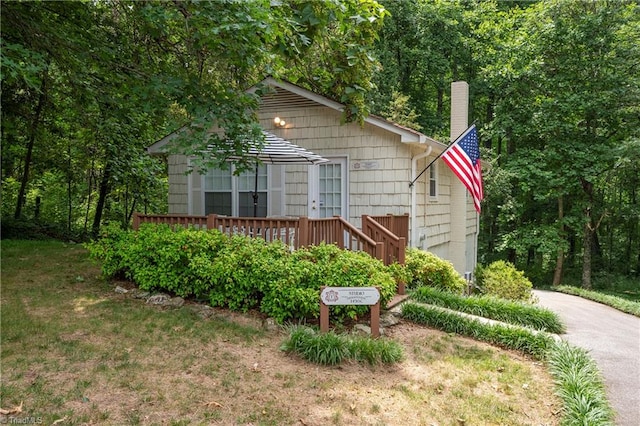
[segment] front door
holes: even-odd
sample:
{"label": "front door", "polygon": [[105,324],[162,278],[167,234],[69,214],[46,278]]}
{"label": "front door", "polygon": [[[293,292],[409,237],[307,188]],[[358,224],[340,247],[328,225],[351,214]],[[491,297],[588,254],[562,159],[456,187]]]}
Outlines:
{"label": "front door", "polygon": [[329,158],[330,162],[309,167],[309,217],[314,218],[323,218],[337,216],[348,217],[348,210],[347,198],[348,194],[347,183],[347,158],[341,157]]}

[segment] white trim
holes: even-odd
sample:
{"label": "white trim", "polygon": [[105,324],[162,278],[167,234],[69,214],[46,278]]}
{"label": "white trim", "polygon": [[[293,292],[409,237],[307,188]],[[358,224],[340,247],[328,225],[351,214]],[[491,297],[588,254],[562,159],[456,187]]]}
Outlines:
{"label": "white trim", "polygon": [[[340,164],[342,169],[341,182],[342,187],[341,208],[341,217],[349,220],[350,191],[349,178],[349,155],[331,156],[323,155],[323,157],[329,159],[329,163],[308,166],[308,192],[307,215],[311,218],[320,218],[319,196],[319,168],[324,165]],[[315,210],[314,207],[314,200],[315,202]]]}

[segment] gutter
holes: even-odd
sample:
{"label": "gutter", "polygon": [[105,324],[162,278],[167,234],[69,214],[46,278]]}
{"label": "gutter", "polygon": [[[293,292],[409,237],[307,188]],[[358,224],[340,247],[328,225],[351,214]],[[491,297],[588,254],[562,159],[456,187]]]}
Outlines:
{"label": "gutter", "polygon": [[[416,197],[417,196],[416,185],[414,184],[411,188],[411,213],[410,217],[411,222],[410,226],[411,234],[410,247],[417,247],[417,235],[416,216],[417,212]],[[428,145],[427,150],[424,152],[413,157],[411,161],[411,177],[416,176],[417,172],[417,162],[429,156],[433,149],[431,145]]]}

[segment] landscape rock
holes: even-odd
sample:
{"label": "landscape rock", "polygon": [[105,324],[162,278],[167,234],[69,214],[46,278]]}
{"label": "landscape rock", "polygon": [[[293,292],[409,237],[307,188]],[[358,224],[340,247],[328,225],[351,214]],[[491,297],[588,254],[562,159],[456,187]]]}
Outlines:
{"label": "landscape rock", "polygon": [[122,294],[128,293],[128,290],[120,286],[117,286],[114,291],[117,293]]}
{"label": "landscape rock", "polygon": [[[357,334],[362,334],[364,335],[371,336],[371,328],[368,326],[364,324],[356,324],[353,329],[353,331]],[[380,334],[381,336],[385,334],[384,330],[381,326],[380,329]]]}
{"label": "landscape rock", "polygon": [[194,310],[198,316],[202,319],[207,319],[214,315],[214,309],[211,307],[207,305],[195,305]]}
{"label": "landscape rock", "polygon": [[139,291],[134,294],[134,298],[139,299],[147,299],[150,295],[150,293],[145,291]]}
{"label": "landscape rock", "polygon": [[263,321],[263,328],[268,331],[275,331],[279,329],[279,326],[273,318],[267,318],[267,319]]}
{"label": "landscape rock", "polygon": [[383,327],[390,327],[396,325],[400,323],[400,320],[398,316],[392,313],[389,313],[381,315],[380,320],[380,325]]}
{"label": "landscape rock", "polygon": [[151,296],[147,298],[146,303],[156,305],[161,305],[165,304],[166,301],[170,299],[170,295],[159,293],[161,294],[156,294]]}
{"label": "landscape rock", "polygon": [[164,303],[160,303],[164,306],[173,307],[180,307],[184,305],[185,301],[183,298],[179,297],[175,297],[168,300],[167,299]]}

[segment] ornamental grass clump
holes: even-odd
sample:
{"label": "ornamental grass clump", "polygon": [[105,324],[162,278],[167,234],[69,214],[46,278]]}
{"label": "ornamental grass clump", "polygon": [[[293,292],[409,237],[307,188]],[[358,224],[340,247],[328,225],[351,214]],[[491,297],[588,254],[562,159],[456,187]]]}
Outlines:
{"label": "ornamental grass clump", "polygon": [[544,359],[548,348],[555,341],[552,336],[543,332],[537,332],[519,327],[496,324],[487,324],[475,319],[441,309],[442,308],[420,305],[413,303],[405,303],[402,308],[402,315],[405,319],[445,331],[462,335],[510,349],[518,350],[539,359]]}
{"label": "ornamental grass clump", "polygon": [[427,287],[422,287],[413,292],[412,299],[418,302],[435,305],[470,314],[508,323],[532,328],[558,334],[564,333],[564,326],[557,314],[547,309],[528,304],[501,299],[491,296],[462,296]]}
{"label": "ornamental grass clump", "polygon": [[565,342],[561,342],[551,348],[548,358],[549,368],[556,384],[556,391],[563,402],[563,425],[613,425],[614,414],[607,399],[605,387],[601,376],[594,362],[583,349],[574,347]]}
{"label": "ornamental grass clump", "polygon": [[601,303],[621,311],[635,316],[640,317],[640,302],[628,300],[616,296],[605,294],[595,291],[583,289],[578,287],[562,285],[553,288],[553,290],[564,293],[578,296],[587,299]]}
{"label": "ornamental grass clump", "polygon": [[290,329],[289,336],[280,346],[283,351],[296,353],[310,362],[323,365],[336,365],[348,359],[373,365],[381,364],[388,364],[400,362],[404,358],[402,347],[395,341],[383,339],[375,339],[359,336],[338,334],[332,331],[321,333],[309,327],[303,326],[295,326]]}

